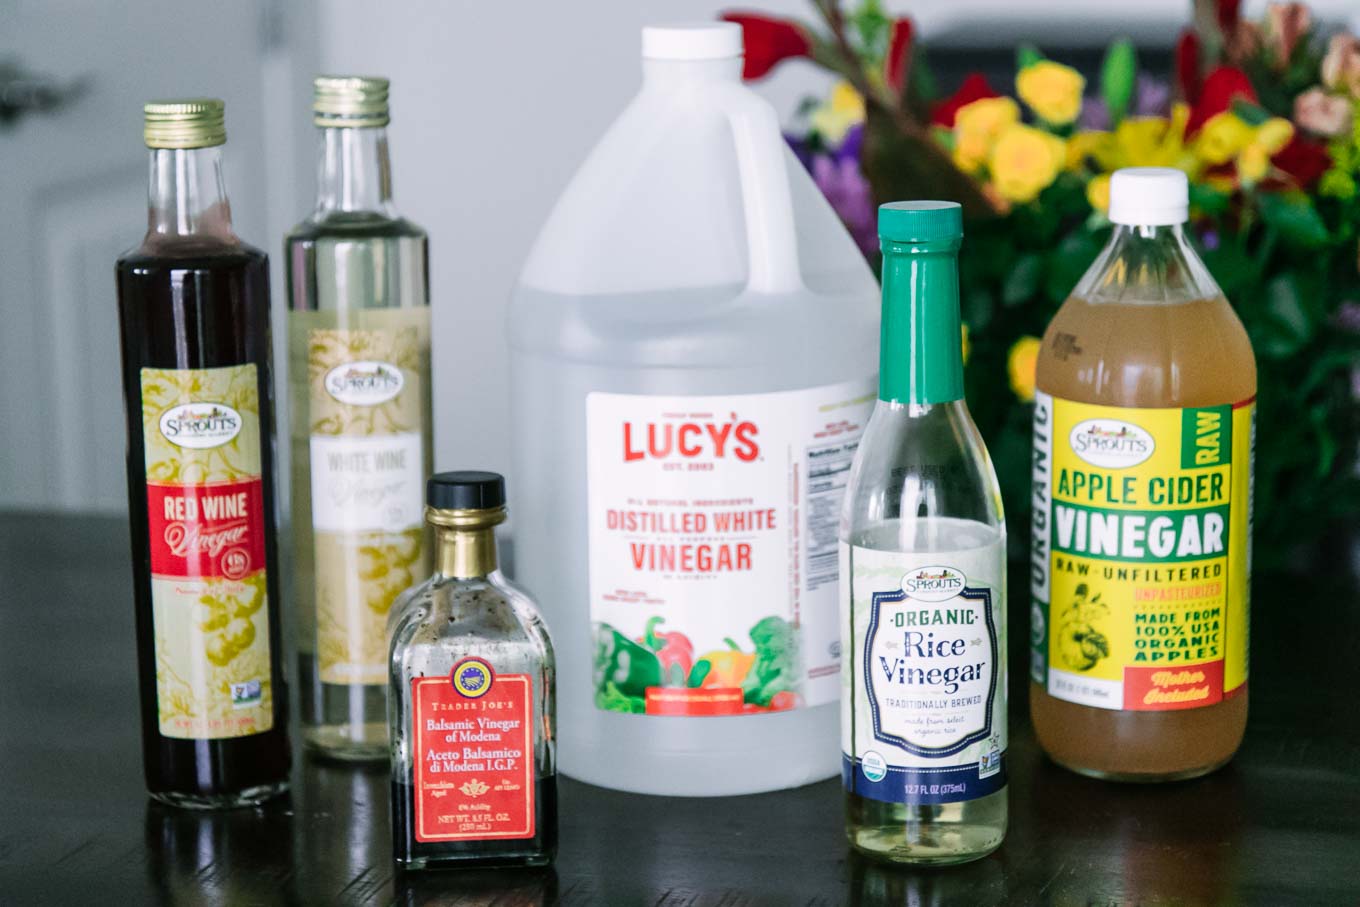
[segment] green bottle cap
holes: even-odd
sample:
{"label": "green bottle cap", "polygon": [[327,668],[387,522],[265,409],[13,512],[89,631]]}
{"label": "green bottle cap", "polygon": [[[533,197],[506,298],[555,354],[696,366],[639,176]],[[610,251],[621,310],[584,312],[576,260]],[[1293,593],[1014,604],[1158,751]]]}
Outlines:
{"label": "green bottle cap", "polygon": [[895,202],[881,205],[879,209],[878,230],[881,241],[899,243],[919,243],[960,239],[963,235],[961,207],[957,202],[924,200]]}
{"label": "green bottle cap", "polygon": [[960,204],[943,201],[907,201],[882,205],[879,209],[879,230],[884,256],[882,274],[883,301],[879,399],[895,403],[932,404],[949,402],[963,398],[963,378],[957,256],[963,232]]}

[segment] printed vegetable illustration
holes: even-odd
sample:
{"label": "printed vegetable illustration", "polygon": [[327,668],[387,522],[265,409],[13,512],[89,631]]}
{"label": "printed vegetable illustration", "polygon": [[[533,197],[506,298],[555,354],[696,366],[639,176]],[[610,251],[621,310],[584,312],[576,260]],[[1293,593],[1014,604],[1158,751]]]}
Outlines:
{"label": "printed vegetable illustration", "polygon": [[760,620],[749,633],[756,647],[755,663],[742,685],[746,703],[769,707],[774,696],[784,692],[797,693],[800,682],[799,640],[796,629],[782,618],[771,616]]}
{"label": "printed vegetable illustration", "polygon": [[1074,601],[1064,614],[1058,629],[1057,641],[1060,656],[1065,665],[1077,671],[1088,671],[1110,654],[1108,639],[1096,629],[1095,622],[1110,612],[1098,593],[1088,601],[1089,588],[1084,582],[1076,587]]}
{"label": "printed vegetable illustration", "polygon": [[695,663],[689,674],[688,684],[691,688],[740,687],[756,659],[755,653],[743,653],[737,643],[729,638],[725,638],[728,649],[716,650],[704,654]]}
{"label": "printed vegetable illustration", "polygon": [[218,666],[224,666],[250,647],[255,639],[257,633],[251,616],[264,605],[265,591],[263,574],[256,574],[243,581],[251,593],[244,601],[239,596],[227,593],[202,595],[198,600],[199,616],[199,629],[204,633],[204,653],[210,662]]}
{"label": "printed vegetable illustration", "polygon": [[597,632],[594,668],[597,705],[604,709],[642,713],[645,708],[645,696],[647,687],[662,686],[662,666],[656,653],[621,633],[609,625],[601,623]]}
{"label": "printed vegetable illustration", "polygon": [[678,632],[660,633],[656,631],[656,627],[665,622],[665,618],[657,616],[648,620],[644,636],[637,640],[646,645],[655,652],[661,665],[666,686],[681,687],[686,686],[693,662],[693,643],[683,634]]}

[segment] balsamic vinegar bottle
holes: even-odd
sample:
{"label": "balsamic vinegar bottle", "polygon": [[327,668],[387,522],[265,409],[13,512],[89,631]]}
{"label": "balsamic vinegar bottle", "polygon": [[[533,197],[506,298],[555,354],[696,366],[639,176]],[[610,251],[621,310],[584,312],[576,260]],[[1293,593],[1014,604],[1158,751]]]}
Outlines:
{"label": "balsamic vinegar bottle", "polygon": [[143,242],[117,262],[127,438],[127,460],[145,774],[151,797],[180,807],[223,808],[255,804],[286,791],[290,766],[287,720],[288,695],[282,673],[275,525],[272,389],[267,256],[235,235],[223,182],[220,147],[226,141],[221,100],[153,102],[145,105],[145,139],[150,152],[149,227]]}
{"label": "balsamic vinegar bottle", "polygon": [[304,742],[310,750],[337,759],[386,761],[387,616],[397,595],[429,572],[428,532],[422,518],[425,477],[433,470],[426,232],[398,215],[393,206],[387,136],[389,81],[372,77],[322,76],[314,81],[313,122],[319,127],[317,200],[312,214],[287,237],[292,474],[293,599],[299,616],[298,649]]}

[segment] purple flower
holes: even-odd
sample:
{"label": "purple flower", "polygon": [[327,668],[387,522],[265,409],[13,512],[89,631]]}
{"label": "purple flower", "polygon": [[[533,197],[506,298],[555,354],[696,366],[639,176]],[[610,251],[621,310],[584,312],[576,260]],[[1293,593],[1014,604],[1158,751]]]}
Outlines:
{"label": "purple flower", "polygon": [[[1135,95],[1128,115],[1135,116],[1168,116],[1170,109],[1171,93],[1169,83],[1146,75],[1139,75],[1136,82]],[[1083,129],[1092,130],[1107,130],[1111,128],[1111,120],[1108,108],[1103,98],[1097,96],[1085,99],[1078,125]]]}
{"label": "purple flower", "polygon": [[860,170],[857,157],[822,154],[812,156],[810,172],[814,180],[866,256],[872,256],[878,245],[874,203],[870,186]]}

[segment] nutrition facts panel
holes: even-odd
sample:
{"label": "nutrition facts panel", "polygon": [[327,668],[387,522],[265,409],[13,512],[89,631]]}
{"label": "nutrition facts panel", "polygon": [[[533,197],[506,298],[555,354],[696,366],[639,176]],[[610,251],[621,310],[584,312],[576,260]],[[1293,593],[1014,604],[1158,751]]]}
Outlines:
{"label": "nutrition facts panel", "polygon": [[838,571],[838,532],[841,506],[858,440],[807,449],[806,551],[807,557],[805,588],[809,591],[837,583]]}

